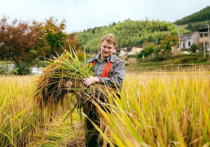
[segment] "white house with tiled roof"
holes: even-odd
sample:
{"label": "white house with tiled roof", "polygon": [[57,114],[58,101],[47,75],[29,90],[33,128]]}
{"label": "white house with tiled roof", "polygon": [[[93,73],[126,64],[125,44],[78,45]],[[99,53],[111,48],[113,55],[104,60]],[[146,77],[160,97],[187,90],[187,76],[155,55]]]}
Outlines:
{"label": "white house with tiled roof", "polygon": [[196,32],[191,32],[185,33],[180,35],[180,44],[179,49],[183,48],[188,49],[190,48],[193,43],[196,43],[194,44],[199,45],[199,41],[200,35],[198,31],[194,31]]}

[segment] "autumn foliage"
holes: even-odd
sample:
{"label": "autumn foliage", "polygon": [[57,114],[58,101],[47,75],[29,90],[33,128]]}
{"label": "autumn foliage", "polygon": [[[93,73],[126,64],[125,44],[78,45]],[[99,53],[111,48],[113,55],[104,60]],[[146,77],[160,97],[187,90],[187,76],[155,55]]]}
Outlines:
{"label": "autumn foliage", "polygon": [[22,61],[26,61],[38,55],[38,51],[41,44],[42,30],[41,28],[42,24],[35,21],[34,21],[30,24],[27,22],[19,22],[15,20],[10,24],[8,24],[7,19],[7,18],[5,17],[1,19],[0,24],[0,59],[3,60],[8,60],[18,62],[22,60]]}
{"label": "autumn foliage", "polygon": [[16,19],[10,23],[8,23],[8,17],[3,17],[0,21],[0,60],[5,61],[14,61],[18,65],[23,62],[30,65],[37,64],[36,61],[42,59],[48,59],[59,54],[65,50],[62,48],[69,48],[69,45],[76,49],[80,49],[80,44],[77,42],[78,40],[75,35],[75,33],[69,35],[64,32],[65,26],[65,20],[60,23],[52,17],[46,19],[44,23],[35,21],[29,22],[23,21],[19,21]]}
{"label": "autumn foliage", "polygon": [[162,42],[161,40],[161,48],[163,48],[165,50],[171,50],[171,48],[176,46],[178,43],[178,36],[176,35],[169,35],[171,36],[167,36]]}

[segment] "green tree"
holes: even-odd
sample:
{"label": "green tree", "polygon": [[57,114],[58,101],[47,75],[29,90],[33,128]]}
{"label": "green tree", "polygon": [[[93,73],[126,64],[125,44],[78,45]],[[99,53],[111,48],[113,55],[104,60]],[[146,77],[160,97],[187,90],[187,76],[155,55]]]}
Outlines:
{"label": "green tree", "polygon": [[46,51],[45,55],[49,57],[57,55],[55,54],[58,53],[62,53],[63,51],[64,50],[60,47],[64,45],[67,37],[67,34],[62,31],[65,29],[65,20],[64,20],[59,24],[56,22],[59,20],[52,18],[54,17],[50,17],[50,18],[46,20],[44,27],[45,32],[44,33],[44,38],[45,38],[47,43],[49,46],[50,52],[48,51]]}
{"label": "green tree", "polygon": [[144,46],[142,51],[137,55],[137,58],[142,58],[143,56],[146,57],[152,54],[154,51],[156,47],[154,44],[148,44]]}
{"label": "green tree", "polygon": [[192,14],[183,18],[180,20],[179,19],[176,21],[174,22],[178,25],[181,25],[189,23],[193,23],[197,22],[210,20],[210,6],[207,6],[207,7],[203,9],[198,12]]}
{"label": "green tree", "polygon": [[178,43],[178,36],[176,35],[169,35],[171,36],[167,36],[164,40],[161,41],[161,48],[164,49],[164,52],[171,51],[172,47],[176,46]]}
{"label": "green tree", "polygon": [[189,50],[194,53],[195,53],[198,48],[196,44],[194,43],[193,43],[190,48]]}
{"label": "green tree", "polygon": [[[113,33],[118,41],[116,47],[124,47],[140,45],[146,40],[149,43],[153,43],[160,44],[160,40],[162,40],[167,36],[174,34],[177,34],[177,28],[175,24],[163,21],[150,21],[147,19],[144,21],[133,21],[130,19],[124,20],[126,21],[116,23],[115,25],[104,26],[90,29],[87,29],[87,31],[79,32],[76,34],[78,38],[78,42],[85,46],[87,51],[89,51],[93,52],[98,50],[98,46],[95,40],[99,41],[99,45],[100,43],[100,38],[104,35],[109,33]],[[180,27],[180,33],[184,33],[188,30],[182,29]],[[94,30],[94,34],[93,32],[92,30]]]}
{"label": "green tree", "polygon": [[161,48],[159,46],[155,46],[153,50],[153,51],[155,55],[155,57],[158,57],[161,50]]}

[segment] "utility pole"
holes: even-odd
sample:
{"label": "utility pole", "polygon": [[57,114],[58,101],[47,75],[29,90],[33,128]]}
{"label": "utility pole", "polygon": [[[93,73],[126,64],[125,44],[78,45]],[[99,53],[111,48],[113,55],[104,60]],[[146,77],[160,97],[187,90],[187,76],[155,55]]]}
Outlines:
{"label": "utility pole", "polygon": [[205,58],[206,56],[205,43],[205,38],[204,34],[209,32],[199,32],[203,34],[203,43],[204,55],[203,57]]}
{"label": "utility pole", "polygon": [[209,53],[209,59],[210,57],[210,35],[209,28],[209,24],[207,24],[208,28],[208,36],[209,40],[208,38],[209,42],[209,47],[208,45]]}
{"label": "utility pole", "polygon": [[205,43],[204,32],[203,33],[203,43],[204,55],[204,59],[206,56]]}
{"label": "utility pole", "polygon": [[204,33],[206,32],[199,32],[203,34],[203,44],[204,56],[203,55],[204,59],[206,55],[205,50],[205,42]]}
{"label": "utility pole", "polygon": [[178,30],[178,34],[179,44],[179,51],[181,48],[180,39],[180,35],[179,26],[177,26]]}

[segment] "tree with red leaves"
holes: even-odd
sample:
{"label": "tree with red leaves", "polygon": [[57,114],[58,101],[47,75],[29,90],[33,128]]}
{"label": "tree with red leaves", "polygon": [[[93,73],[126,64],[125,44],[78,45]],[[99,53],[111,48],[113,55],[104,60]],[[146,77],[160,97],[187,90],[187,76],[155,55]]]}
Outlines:
{"label": "tree with red leaves", "polygon": [[15,20],[10,24],[8,24],[7,19],[6,17],[5,17],[1,19],[0,24],[0,44],[1,42],[0,49],[0,59],[3,60],[19,62],[20,61],[29,61],[29,62],[35,58],[38,54],[41,45],[42,31],[42,24],[35,21],[34,20],[30,26],[28,22],[19,22]]}
{"label": "tree with red leaves", "polygon": [[65,49],[69,49],[69,47],[73,48],[75,50],[79,50],[81,45],[82,44],[78,43],[78,38],[76,37],[76,33],[73,33],[69,34],[66,40],[65,44],[64,48],[65,46]]}

